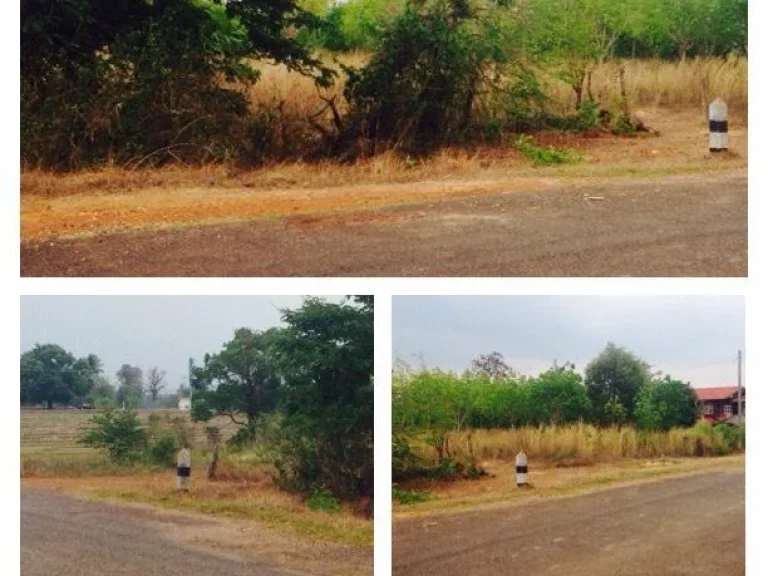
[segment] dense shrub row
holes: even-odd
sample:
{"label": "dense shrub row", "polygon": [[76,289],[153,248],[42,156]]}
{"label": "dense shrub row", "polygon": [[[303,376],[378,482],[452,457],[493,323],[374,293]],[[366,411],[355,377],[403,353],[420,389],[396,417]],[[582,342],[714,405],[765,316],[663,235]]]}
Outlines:
{"label": "dense shrub row", "polygon": [[[499,140],[505,133],[555,127],[582,129],[597,122],[591,76],[597,63],[609,58],[717,56],[746,53],[746,0],[642,0],[620,3],[607,0],[401,0],[352,0],[346,3],[249,0],[223,3],[207,0],[133,1],[107,5],[97,0],[30,0],[21,7],[21,157],[25,165],[69,169],[101,163],[117,163],[134,169],[167,162],[227,161],[254,164],[269,159],[323,156],[344,159],[391,148],[421,153],[443,144]],[[259,80],[262,62],[280,63],[292,72],[313,78],[318,87],[329,87],[337,73],[312,54],[313,46],[334,50],[365,49],[370,55],[360,68],[342,67],[344,102],[329,99],[327,106],[289,123],[284,116],[284,103],[269,105],[252,100],[251,88]],[[539,83],[542,72],[549,80],[571,87],[574,102],[566,119],[552,114],[549,91]],[[615,128],[627,127],[629,106],[623,87],[619,102],[610,102]]]}

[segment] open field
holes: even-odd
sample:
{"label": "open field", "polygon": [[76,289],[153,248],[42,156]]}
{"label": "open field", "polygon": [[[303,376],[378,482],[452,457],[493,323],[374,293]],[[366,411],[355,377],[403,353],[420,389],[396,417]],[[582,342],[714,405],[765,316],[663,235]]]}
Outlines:
{"label": "open field", "polygon": [[393,503],[393,514],[397,518],[445,513],[457,510],[524,504],[532,500],[572,495],[622,484],[653,480],[663,477],[726,470],[744,470],[744,454],[712,458],[629,459],[608,463],[589,466],[561,466],[545,461],[529,460],[529,489],[521,489],[516,486],[514,461],[504,460],[488,460],[480,463],[489,475],[474,479],[443,481],[433,481],[421,479],[401,482],[397,487],[401,490],[428,493],[426,500],[409,504]]}
{"label": "open field", "polygon": [[[97,451],[78,443],[82,428],[93,415],[93,411],[72,409],[39,410],[35,409],[20,409],[20,446],[22,461],[49,459],[79,459],[100,458]],[[154,414],[167,424],[176,421],[181,423],[190,431],[193,447],[200,450],[206,448],[205,427],[209,425],[219,426],[224,438],[229,438],[237,428],[228,418],[218,417],[208,424],[200,422],[192,422],[187,413],[176,410],[138,410],[140,418],[146,422],[150,415]]]}

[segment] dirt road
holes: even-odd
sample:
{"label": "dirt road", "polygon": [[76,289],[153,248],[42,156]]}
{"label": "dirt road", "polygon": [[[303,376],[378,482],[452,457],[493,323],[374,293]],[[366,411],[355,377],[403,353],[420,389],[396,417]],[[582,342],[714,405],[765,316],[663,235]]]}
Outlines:
{"label": "dirt road", "polygon": [[195,226],[175,230],[132,232],[80,238],[22,242],[21,249],[22,276],[743,276],[747,274],[747,180],[745,172],[733,173],[668,177],[635,182],[628,180],[553,190],[506,193],[502,191],[474,196],[353,213],[266,219],[236,224]]}
{"label": "dirt road", "polygon": [[[145,576],[149,574],[160,576],[254,576],[293,576],[309,573],[279,567],[274,563],[258,560],[248,555],[214,549],[210,544],[214,530],[220,522],[216,519],[168,513],[148,508],[128,507],[77,499],[51,491],[25,487],[21,491],[21,576]],[[231,540],[239,540],[239,528],[231,535]],[[323,553],[318,551],[318,566]],[[321,571],[327,574],[336,572]]]}
{"label": "dirt road", "polygon": [[745,572],[745,487],[743,470],[694,475],[602,491],[582,496],[513,507],[397,521],[394,526],[393,549],[393,573],[398,576],[414,575],[464,576],[498,574],[516,575],[621,576],[680,576],[710,574],[721,576],[743,576]]}

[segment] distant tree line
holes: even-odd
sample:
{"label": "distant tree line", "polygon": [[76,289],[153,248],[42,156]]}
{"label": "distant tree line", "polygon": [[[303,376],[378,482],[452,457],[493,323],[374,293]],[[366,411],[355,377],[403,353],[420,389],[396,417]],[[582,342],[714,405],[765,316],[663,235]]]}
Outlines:
{"label": "distant tree line", "polygon": [[[431,430],[446,433],[467,428],[500,428],[530,425],[554,425],[585,421],[601,426],[616,425],[632,425],[641,429],[668,430],[674,427],[691,427],[698,417],[695,393],[689,384],[671,377],[652,374],[648,364],[627,350],[609,343],[605,349],[587,365],[583,378],[572,364],[556,365],[535,377],[518,376],[497,356],[490,365],[482,357],[473,362],[473,369],[462,374],[433,370],[421,370],[395,373],[393,383],[393,428],[397,431]],[[434,439],[439,445],[441,438],[439,433]]]}
{"label": "distant tree line", "polygon": [[165,372],[158,367],[152,367],[147,370],[146,381],[141,367],[123,364],[115,374],[115,383],[103,372],[103,363],[94,353],[80,359],[57,344],[37,344],[31,349],[21,354],[20,365],[20,398],[22,407],[41,405],[49,409],[67,406],[81,407],[170,408],[176,408],[180,396],[189,395],[189,387],[183,384],[175,393],[166,393]]}
{"label": "distant tree line", "polygon": [[[747,0],[629,0],[625,2],[610,0],[503,0],[472,2],[459,0],[450,3],[456,6],[496,8],[509,19],[514,19],[528,27],[529,51],[563,55],[563,48],[578,49],[586,56],[630,58],[645,57],[676,59],[697,56],[722,56],[733,53],[743,55],[747,54]],[[421,7],[439,2],[395,0],[349,0],[341,3],[330,0],[305,0],[300,4],[321,18],[321,26],[308,35],[308,44],[334,51],[375,50],[393,21],[410,7]]]}

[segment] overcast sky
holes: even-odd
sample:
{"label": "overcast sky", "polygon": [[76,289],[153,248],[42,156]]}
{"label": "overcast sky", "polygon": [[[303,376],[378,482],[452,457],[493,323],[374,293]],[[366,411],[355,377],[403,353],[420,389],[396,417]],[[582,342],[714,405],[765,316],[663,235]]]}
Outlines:
{"label": "overcast sky", "polygon": [[[112,377],[122,364],[138,365],[145,371],[154,365],[167,372],[166,380],[169,390],[175,390],[182,381],[186,381],[188,357],[200,362],[206,352],[215,353],[233,336],[234,330],[240,327],[264,329],[280,324],[280,308],[294,308],[301,305],[302,297],[240,296],[213,297],[181,296],[28,296],[21,298],[21,352],[25,351],[37,344],[56,343],[78,356],[94,353],[103,360],[105,373]],[[342,297],[328,297],[333,301],[339,301]]]}
{"label": "overcast sky", "polygon": [[744,302],[742,297],[549,297],[527,296],[473,297],[396,297],[393,301],[393,356],[417,366],[423,361],[426,366],[460,371],[469,367],[474,356],[496,350],[503,354],[512,367],[525,374],[536,374],[552,365],[553,360],[574,362],[579,371],[611,341],[630,350],[659,370],[691,383],[695,387],[736,385],[737,373],[736,363],[737,351],[744,348]]}

